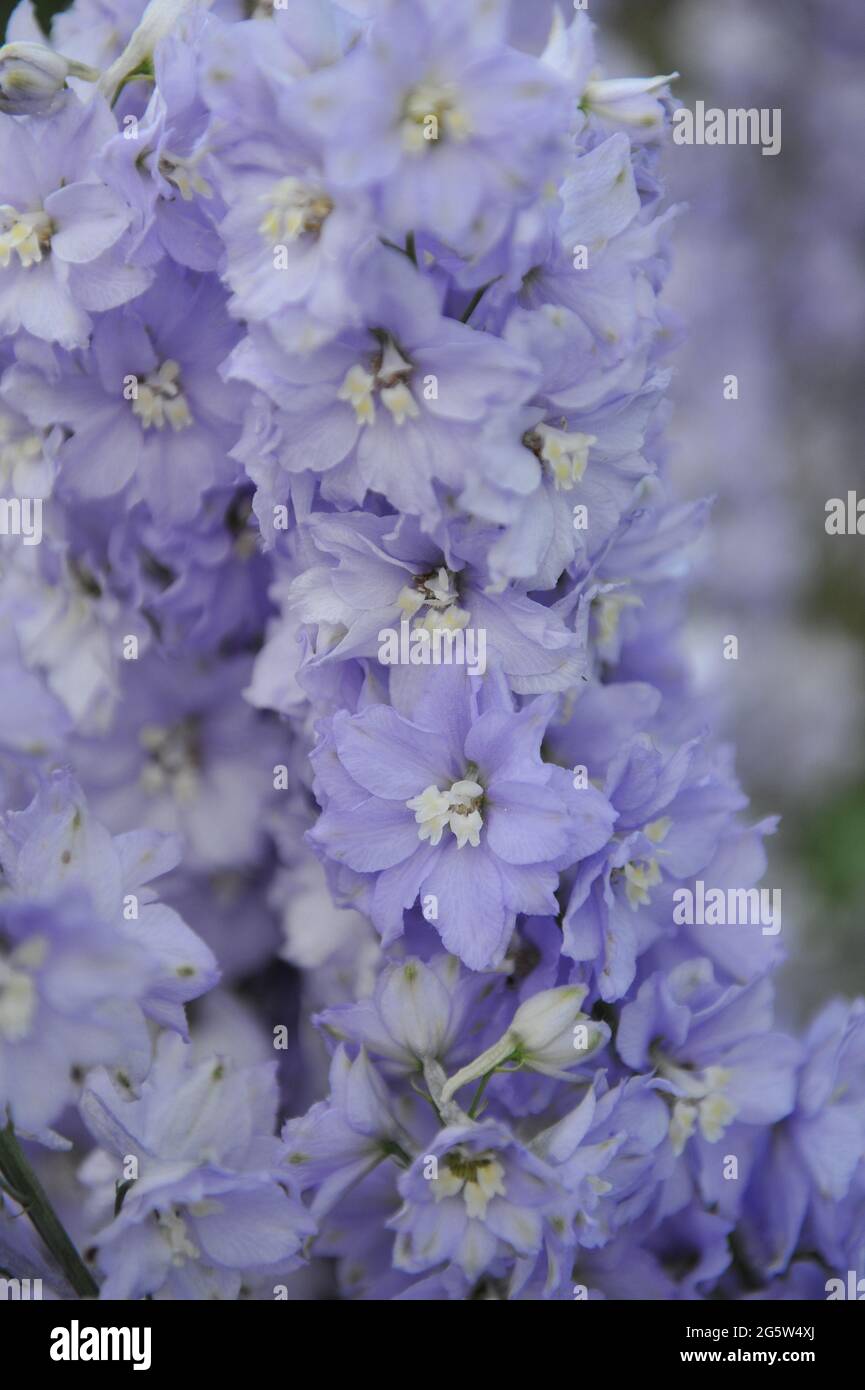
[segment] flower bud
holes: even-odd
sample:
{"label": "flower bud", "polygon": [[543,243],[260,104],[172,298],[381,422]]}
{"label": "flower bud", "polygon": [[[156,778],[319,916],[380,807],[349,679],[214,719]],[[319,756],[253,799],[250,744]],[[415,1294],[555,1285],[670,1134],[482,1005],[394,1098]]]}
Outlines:
{"label": "flower bud", "polygon": [[432,969],[420,960],[411,958],[385,971],[377,992],[377,1000],[382,1020],[395,1041],[416,1058],[437,1057],[444,1045],[451,1019],[451,1005],[447,989]]}
{"label": "flower bud", "polygon": [[540,992],[526,1000],[516,1011],[509,1031],[511,1035],[519,1039],[522,1052],[527,1055],[542,1054],[554,1047],[565,1037],[570,1048],[573,1026],[581,1016],[580,1008],[587,991],[585,986],[564,986]]}
{"label": "flower bud", "polygon": [[213,0],[149,0],[138,24],[122,53],[101,76],[99,82],[100,91],[110,100],[114,100],[125,82],[135,75],[152,69],[153,52],[158,42],[172,32],[184,17],[197,9],[208,10]]}
{"label": "flower bud", "polygon": [[[560,1078],[567,1075],[568,1070],[581,1063],[609,1039],[609,1031],[605,1024],[595,1022],[579,1011],[587,991],[585,985],[559,987],[541,992],[527,1000],[518,1008],[510,1027],[500,1039],[477,1058],[453,1076],[444,1087],[443,1098],[446,1102],[463,1086],[511,1060],[538,1072]],[[577,1028],[583,1031],[578,1039]]]}
{"label": "flower bud", "polygon": [[634,128],[644,127],[650,130],[657,130],[663,125],[664,113],[659,95],[668,84],[678,77],[678,72],[663,76],[589,81],[583,97],[583,107],[605,120]]}
{"label": "flower bud", "polygon": [[99,76],[96,70],[66,58],[44,45],[28,42],[13,42],[0,47],[0,112],[15,115],[42,115],[51,112],[70,75],[93,81]]}
{"label": "flower bud", "polygon": [[584,986],[565,986],[541,992],[524,1002],[517,1011],[508,1034],[517,1042],[516,1052],[523,1064],[533,1070],[555,1077],[563,1077],[569,1069],[581,1063],[609,1039],[609,1031],[606,1025],[595,1022],[579,1011],[587,990]]}

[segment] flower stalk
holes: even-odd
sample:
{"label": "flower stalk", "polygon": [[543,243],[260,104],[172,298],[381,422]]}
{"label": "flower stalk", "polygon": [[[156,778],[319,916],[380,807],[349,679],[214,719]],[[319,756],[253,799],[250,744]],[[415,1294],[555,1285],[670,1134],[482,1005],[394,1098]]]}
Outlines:
{"label": "flower stalk", "polygon": [[0,1129],[0,1178],[5,1189],[22,1208],[71,1286],[81,1298],[98,1298],[99,1288],[64,1228],[20,1146],[10,1119],[4,1128]]}

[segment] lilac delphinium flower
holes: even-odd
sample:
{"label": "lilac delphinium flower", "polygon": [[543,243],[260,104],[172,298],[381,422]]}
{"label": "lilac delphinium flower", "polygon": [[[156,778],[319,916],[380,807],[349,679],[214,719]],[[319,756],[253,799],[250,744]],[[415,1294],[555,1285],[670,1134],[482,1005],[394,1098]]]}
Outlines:
{"label": "lilac delphinium flower", "polygon": [[17,1128],[38,1131],[57,1120],[65,1104],[73,1101],[88,1068],[101,1063],[121,1068],[128,1077],[145,1075],[149,1054],[147,1018],[185,1034],[184,1004],[211,987],[219,976],[212,954],[171,909],[157,901],[148,881],[172,868],[178,857],[178,845],[145,830],[113,837],[91,815],[79,790],[67,773],[55,773],[24,811],[7,812],[0,821],[0,857],[3,867],[0,915],[4,948],[0,962],[0,1072],[3,1108],[8,1105]]}
{"label": "lilac delphinium flower", "polygon": [[545,607],[515,587],[500,593],[491,590],[480,553],[477,566],[459,558],[449,559],[420,529],[413,517],[377,517],[363,513],[342,513],[329,517],[314,512],[307,520],[309,538],[322,563],[305,567],[288,591],[286,607],[296,612],[301,621],[318,626],[318,639],[305,660],[319,665],[352,658],[379,656],[382,629],[399,629],[404,622],[431,633],[440,628],[457,632],[468,627],[485,633],[486,648],[501,665],[513,690],[526,695],[573,686],[583,673],[582,631],[572,598]]}
{"label": "lilac delphinium flower", "polygon": [[653,1066],[668,1085],[671,1102],[670,1139],[674,1152],[680,1154],[693,1136],[698,1134],[705,1143],[716,1143],[735,1118],[746,1124],[767,1125],[789,1113],[795,1102],[795,1071],[800,1049],[792,1038],[771,1031],[772,989],[766,978],[745,987],[721,987],[715,982],[710,962],[699,960],[685,961],[668,975],[652,974],[622,1011],[616,1045],[623,1060],[634,1069],[647,1070]]}
{"label": "lilac delphinium flower", "polygon": [[142,505],[120,525],[109,499],[105,527],[97,532],[98,543],[110,564],[110,581],[121,595],[135,595],[137,604],[157,634],[160,647],[168,655],[197,652],[205,657],[218,648],[232,655],[256,646],[272,608],[267,593],[272,576],[268,559],[261,551],[257,529],[251,522],[249,488],[217,489],[205,495],[195,520],[167,526],[155,520]]}
{"label": "lilac delphinium flower", "polygon": [[[68,517],[53,497],[42,501],[43,534],[39,544],[31,546],[11,536],[3,544],[0,620],[8,638],[11,668],[20,670],[14,685],[10,678],[5,734],[23,752],[35,757],[58,748],[61,740],[72,728],[85,735],[98,735],[109,727],[117,705],[124,643],[133,641],[145,649],[149,636],[147,622],[125,595],[121,599],[108,585],[105,556],[97,564],[81,532],[68,524]],[[33,483],[46,474],[38,466],[25,468]]]}
{"label": "lilac delphinium flower", "polygon": [[164,269],[150,290],[127,307],[101,316],[94,329],[92,347],[85,353],[47,353],[10,368],[7,385],[33,424],[63,423],[71,432],[58,454],[63,488],[77,498],[93,500],[122,494],[128,502],[144,499],[154,516],[162,522],[188,522],[199,512],[203,492],[234,481],[237,468],[228,455],[240,431],[243,388],[220,381],[217,369],[239,334],[225,311],[225,297],[217,282],[206,277]]}
{"label": "lilac delphinium flower", "polygon": [[56,449],[61,433],[57,427],[47,431],[35,430],[28,420],[12,405],[2,401],[0,405],[0,487],[4,496],[17,496],[23,498],[45,498],[50,496],[56,474]]}
{"label": "lilac delphinium flower", "polygon": [[214,224],[225,211],[208,176],[209,168],[206,134],[210,115],[199,94],[196,74],[200,38],[195,29],[183,35],[170,35],[157,47],[154,89],[143,115],[124,122],[123,127],[104,147],[100,166],[105,179],[134,210],[129,253],[132,262],[150,266],[166,255],[179,264],[198,271],[216,270],[223,256],[223,246]]}
{"label": "lilac delphinium flower", "polygon": [[285,349],[304,353],[326,341],[335,331],[359,319],[354,294],[362,264],[379,244],[375,210],[369,192],[335,183],[326,167],[327,143],[310,117],[304,74],[336,64],[357,36],[357,27],[341,7],[324,4],[272,9],[267,23],[228,27],[210,21],[203,35],[202,92],[213,118],[206,142],[216,157],[210,163],[226,210],[218,229],[225,251],[225,278],[233,292],[231,310],[248,322],[267,322]]}
{"label": "lilac delphinium flower", "polygon": [[[344,1227],[352,1225],[355,1195],[392,1205],[387,1227],[396,1233],[392,1258],[404,1281],[393,1284],[386,1254],[370,1293],[387,1286],[419,1298],[426,1286],[405,1281],[419,1274],[440,1285],[433,1297],[469,1297],[482,1276],[520,1290],[531,1281],[541,1297],[562,1296],[576,1244],[602,1242],[624,1212],[633,1210],[642,1179],[647,1178],[666,1133],[665,1107],[648,1082],[630,1082],[612,1091],[601,1083],[583,1089],[575,1108],[550,1128],[525,1134],[505,1119],[473,1119],[448,1097],[495,1062],[486,1054],[441,1085],[444,1073],[436,1058],[447,1055],[453,1040],[465,1052],[475,1012],[458,1012],[448,1003],[447,974],[457,974],[442,958],[433,973],[414,960],[387,970],[371,1007],[337,1010],[321,1018],[326,1030],[361,1035],[395,1079],[409,1067],[422,1077],[445,1124],[438,1132],[430,1132],[428,1110],[403,1106],[398,1121],[393,1097],[363,1051],[352,1064],[343,1045],[338,1046],[331,1073],[331,1097],[284,1129],[289,1159],[303,1188],[311,1188],[311,1207],[323,1223],[332,1213],[346,1251]],[[539,993],[517,1010],[501,1043],[506,1053],[521,1050],[524,1064],[562,1074],[558,1063],[576,1064],[571,1032],[585,990],[570,988]],[[440,1284],[444,1266],[454,1265],[445,1291]],[[599,1027],[593,1045],[603,1041],[605,1030]],[[643,1183],[646,1203],[652,1185]]]}
{"label": "lilac delphinium flower", "polygon": [[121,241],[131,221],[130,207],[94,173],[94,160],[117,128],[115,118],[98,96],[85,105],[71,92],[54,115],[30,118],[25,125],[17,118],[0,114],[0,314],[0,330],[8,334],[22,328],[39,338],[71,348],[85,344],[92,327],[91,313],[109,309],[139,295],[150,281],[148,272],[125,265]]}
{"label": "lilac delphinium flower", "polygon": [[410,0],[403,5],[378,7],[367,42],[354,48],[343,64],[312,78],[310,103],[328,140],[328,166],[336,182],[375,189],[386,234],[401,241],[419,222],[431,235],[466,258],[478,258],[509,231],[516,210],[532,202],[561,167],[567,111],[567,87],[549,67],[507,46],[507,7],[489,7],[475,1],[443,13],[431,0]]}
{"label": "lilac delphinium flower", "polygon": [[87,1069],[106,1062],[142,1076],[147,1069],[148,1034],[140,1002],[153,985],[154,969],[143,948],[94,917],[86,895],[72,895],[56,901],[0,906],[0,937],[4,943],[0,969],[0,1104],[20,1132],[39,1137],[60,1118],[65,1107],[74,1102]]}
{"label": "lilac delphinium flower", "polygon": [[857,1278],[865,1277],[865,1262],[861,1245],[861,1205],[865,1182],[863,1135],[865,1131],[865,1093],[862,1082],[865,1041],[865,1006],[861,999],[850,1004],[840,999],[825,1006],[814,1020],[803,1039],[804,1054],[798,1076],[794,1110],[761,1138],[744,1201],[743,1233],[745,1253],[753,1273],[769,1281],[781,1274],[799,1250],[818,1253],[825,1268],[845,1280],[848,1268],[857,1270]]}
{"label": "lilac delphinium flower", "polygon": [[[647,684],[624,682],[612,685],[587,685],[567,721],[553,727],[547,738],[551,755],[577,769],[581,778],[596,778],[618,814],[615,839],[576,869],[563,920],[563,951],[574,959],[593,963],[604,999],[622,998],[632,984],[638,956],[659,939],[675,936],[674,893],[679,885],[704,870],[710,882],[750,883],[764,868],[763,860],[748,851],[771,826],[763,823],[736,847],[730,837],[730,817],[747,803],[724,760],[698,738],[677,744],[658,728],[657,712],[661,707],[661,694]],[[711,932],[696,933],[693,941],[734,973],[750,957],[754,969],[767,957],[772,945],[760,932],[743,927],[740,941],[714,940]]]}
{"label": "lilac delphinium flower", "polygon": [[481,992],[489,987],[483,977],[464,973],[456,957],[442,953],[428,963],[412,958],[387,966],[378,977],[372,998],[325,1010],[315,1020],[328,1036],[362,1045],[375,1057],[383,1059],[396,1074],[417,1071],[429,1057],[445,1064],[470,1018],[476,1021]]}
{"label": "lilac delphinium flower", "polygon": [[[95,92],[56,90],[28,116],[0,115],[9,153],[0,264],[0,482],[13,501],[44,500],[43,533],[33,546],[11,530],[0,546],[0,649],[8,670],[0,778],[4,801],[30,807],[0,820],[0,1091],[18,1127],[49,1142],[75,1098],[97,1145],[79,1170],[91,1197],[69,1220],[109,1298],[271,1298],[319,1291],[319,1273],[345,1297],[422,1300],[720,1297],[813,1288],[817,1263],[858,1268],[863,1191],[860,1009],[831,1005],[800,1045],[774,1027],[771,973],[781,946],[759,930],[678,921],[672,906],[697,878],[744,890],[760,878],[771,819],[748,825],[730,750],[713,742],[685,666],[685,574],[709,506],[668,488],[664,399],[678,326],[661,301],[674,210],[661,210],[660,140],[671,105],[668,77],[608,80],[596,64],[590,21],[567,6],[393,0],[218,2],[208,14],[176,1],[80,0],[54,24],[51,74],[78,58],[103,70]],[[433,646],[440,631],[465,640],[465,665]],[[12,39],[37,39],[26,10],[17,11]],[[742,1163],[739,1183],[720,1172],[725,1147]],[[184,1005],[211,988],[210,1003],[193,1011],[189,1046]]]}
{"label": "lilac delphinium flower", "polygon": [[418,1158],[399,1183],[403,1206],[391,1222],[397,1233],[394,1250],[394,1265],[408,1273],[420,1274],[451,1260],[457,1265],[471,1286],[479,1276],[506,1258],[537,1256],[542,1246],[546,1221],[558,1216],[565,1197],[551,1168],[530,1150],[516,1141],[503,1125],[489,1120],[478,1123],[453,1124],[440,1132],[424,1155]]}
{"label": "lilac delphinium flower", "polygon": [[80,1106],[85,1120],[100,1146],[87,1158],[80,1176],[94,1188],[93,1216],[103,1218],[93,1238],[98,1266],[105,1275],[100,1294],[107,1299],[166,1298],[238,1298],[245,1278],[271,1277],[274,1285],[298,1265],[301,1245],[315,1230],[315,1222],[290,1192],[289,1170],[279,1170],[280,1144],[273,1134],[277,1100],[273,1062],[237,1067],[218,1057],[193,1062],[181,1040],[162,1036],[149,1077],[137,1088],[120,1088],[104,1069],[92,1074]]}
{"label": "lilac delphinium flower", "polygon": [[535,376],[534,362],[492,335],[482,335],[441,313],[437,286],[397,252],[380,249],[355,288],[364,324],[334,337],[327,345],[306,356],[291,356],[282,349],[267,326],[254,325],[230,358],[226,375],[252,383],[273,399],[285,431],[279,462],[288,475],[312,469],[321,476],[322,493],[333,502],[362,504],[368,492],[380,493],[392,506],[421,517],[428,529],[444,514],[437,486],[459,493],[465,485],[464,459],[489,411],[532,394]]}
{"label": "lilac delphinium flower", "polygon": [[394,706],[374,705],[357,715],[335,715],[313,756],[317,792],[325,809],[309,839],[319,853],[367,877],[369,912],[387,944],[402,932],[403,914],[418,898],[429,899],[430,915],[446,947],[476,969],[500,960],[518,912],[555,912],[559,868],[592,853],[608,839],[616,816],[607,800],[592,787],[576,793],[563,770],[543,763],[539,747],[554,706],[546,696],[516,714],[503,690],[475,694],[464,671],[431,668],[422,698],[401,711]]}
{"label": "lilac delphinium flower", "polygon": [[81,777],[105,819],[113,825],[131,821],[183,838],[185,867],[197,872],[248,867],[260,858],[268,839],[262,813],[274,801],[278,767],[284,766],[286,739],[273,723],[240,701],[249,672],[249,662],[241,656],[218,664],[210,660],[166,661],[156,654],[126,664],[122,704],[109,734],[101,739],[76,742],[76,757]]}
{"label": "lilac delphinium flower", "polygon": [[[145,6],[141,0],[76,0],[75,5],[53,16],[51,24],[51,39],[54,47],[65,54],[92,65],[101,70],[120,54],[140,20]],[[14,18],[23,22],[24,5],[19,5]]]}
{"label": "lilac delphinium flower", "polygon": [[346,1192],[386,1159],[406,1153],[402,1143],[410,1143],[406,1130],[394,1111],[386,1088],[363,1049],[353,1061],[343,1046],[334,1055],[330,1070],[330,1099],[314,1104],[305,1116],[288,1121],[282,1133],[285,1150],[284,1160],[289,1172],[294,1172],[300,1189],[316,1188],[310,1208],[316,1218],[328,1212]]}

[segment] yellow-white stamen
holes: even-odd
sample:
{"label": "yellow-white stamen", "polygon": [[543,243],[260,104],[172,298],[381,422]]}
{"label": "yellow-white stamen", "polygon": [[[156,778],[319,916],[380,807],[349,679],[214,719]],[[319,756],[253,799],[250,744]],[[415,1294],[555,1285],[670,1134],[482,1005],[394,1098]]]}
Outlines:
{"label": "yellow-white stamen", "polygon": [[629,904],[633,910],[650,902],[650,889],[660,883],[662,876],[656,859],[653,858],[642,862],[632,861],[625,865],[624,872],[626,883],[626,894]]}
{"label": "yellow-white stamen", "polygon": [[23,970],[13,968],[12,961],[0,959],[0,1037],[11,1043],[19,1042],[28,1035],[37,1008],[37,996],[34,982],[30,974]]}
{"label": "yellow-white stamen", "polygon": [[720,1066],[710,1066],[698,1071],[690,1070],[661,1057],[658,1061],[658,1072],[675,1085],[684,1094],[675,1100],[672,1111],[669,1134],[674,1153],[680,1155],[698,1126],[704,1138],[711,1143],[718,1141],[737,1114],[737,1107],[725,1092],[733,1074],[728,1069]]}
{"label": "yellow-white stamen", "polygon": [[[5,412],[0,411],[0,483],[10,482],[17,492],[16,476],[25,480],[31,467],[42,461],[43,447],[43,439],[38,433],[16,434],[16,427],[12,417]],[[21,490],[27,492],[26,485]]]}
{"label": "yellow-white stamen", "polygon": [[43,261],[43,253],[49,251],[52,228],[51,218],[42,210],[23,213],[8,204],[0,205],[0,267],[8,269],[13,253],[17,254],[22,268],[28,268]]}
{"label": "yellow-white stamen", "polygon": [[429,80],[420,83],[411,90],[404,103],[401,133],[403,149],[410,154],[418,154],[443,138],[459,142],[467,140],[472,132],[468,113],[460,106],[458,89],[454,83]]}
{"label": "yellow-white stamen", "polygon": [[158,1213],[158,1222],[161,1234],[168,1245],[171,1255],[171,1263],[179,1268],[190,1259],[198,1260],[201,1252],[192,1241],[182,1213],[177,1207],[169,1211]]}
{"label": "yellow-white stamen", "polygon": [[429,840],[434,847],[440,843],[445,826],[449,827],[457,839],[458,849],[464,848],[466,844],[476,847],[480,844],[480,832],[483,826],[480,804],[483,797],[483,788],[473,779],[459,779],[446,792],[442,792],[435,784],[431,784],[418,796],[406,802],[407,808],[414,811],[420,840]]}
{"label": "yellow-white stamen", "polygon": [[175,433],[192,425],[193,420],[188,403],[179,383],[180,367],[176,361],[167,358],[156,371],[148,374],[143,380],[139,380],[136,394],[132,402],[133,413],[140,419],[145,429],[162,429],[167,422]]}
{"label": "yellow-white stamen", "polygon": [[362,425],[373,425],[375,421],[375,402],[373,394],[377,380],[359,364],[349,369],[337,393],[338,399],[349,402],[353,406],[357,420]]}
{"label": "yellow-white stamen", "polygon": [[362,425],[374,425],[376,416],[375,403],[376,392],[398,427],[403,426],[406,420],[420,416],[420,409],[409,388],[413,366],[402,354],[391,339],[387,339],[383,350],[370,364],[371,370],[359,362],[350,368],[337,392],[338,399],[349,402],[353,406],[357,420]]}
{"label": "yellow-white stamen", "polygon": [[405,586],[398,595],[397,602],[401,610],[410,619],[425,607],[429,610],[420,625],[430,632],[443,628],[453,631],[461,630],[469,623],[470,615],[468,611],[459,607],[455,577],[446,567],[442,566],[435,572],[415,577],[414,584]]}
{"label": "yellow-white stamen", "polygon": [[139,743],[149,756],[140,774],[141,789],[151,795],[167,793],[180,805],[188,805],[197,797],[200,785],[197,744],[194,725],[189,721],[183,721],[173,728],[149,724],[142,726],[139,732]]}
{"label": "yellow-white stamen", "polygon": [[489,1203],[493,1197],[506,1195],[504,1166],[489,1154],[470,1155],[460,1150],[453,1150],[444,1157],[440,1174],[433,1182],[433,1191],[436,1202],[462,1194],[469,1217],[483,1220]]}
{"label": "yellow-white stamen", "polygon": [[184,201],[192,201],[196,193],[207,199],[213,197],[213,188],[195,169],[196,160],[173,155],[166,152],[159,159],[159,171],[165,179],[178,189]]}
{"label": "yellow-white stamen", "polygon": [[531,433],[538,438],[535,449],[541,461],[547,464],[556,490],[570,490],[581,481],[585,471],[591,446],[597,442],[595,436],[563,430],[541,423]]}
{"label": "yellow-white stamen", "polygon": [[622,613],[629,608],[642,606],[642,599],[637,595],[620,590],[615,590],[595,595],[592,605],[597,620],[599,644],[603,647],[613,643],[617,636]]}
{"label": "yellow-white stamen", "polygon": [[267,203],[268,209],[259,226],[260,233],[272,245],[295,242],[305,235],[317,236],[334,206],[332,200],[322,189],[290,175],[279,181],[269,193],[262,196],[262,201]]}
{"label": "yellow-white stamen", "polygon": [[672,817],[663,817],[645,825],[643,833],[653,844],[659,844],[663,842],[672,826],[673,822]]}
{"label": "yellow-white stamen", "polygon": [[383,388],[380,393],[382,402],[392,415],[397,425],[402,426],[407,418],[416,418],[421,414],[418,406],[404,382],[400,381],[396,385]]}

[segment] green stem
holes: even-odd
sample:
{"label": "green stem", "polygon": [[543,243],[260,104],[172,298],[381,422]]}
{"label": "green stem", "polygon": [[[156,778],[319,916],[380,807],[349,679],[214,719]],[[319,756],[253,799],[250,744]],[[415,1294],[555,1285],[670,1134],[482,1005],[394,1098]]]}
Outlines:
{"label": "green stem", "polygon": [[97,82],[101,75],[100,70],[89,65],[81,63],[76,60],[67,59],[69,66],[69,76],[92,83]]}
{"label": "green stem", "polygon": [[485,1074],[481,1079],[473,1097],[468,1113],[469,1119],[475,1119],[478,1107],[483,1096],[486,1086],[493,1075],[496,1069],[493,1069]]}
{"label": "green stem", "polygon": [[496,277],[482,286],[476,291],[464,313],[461,320],[464,324],[468,323],[486,291],[501,277]]}
{"label": "green stem", "polygon": [[405,246],[401,246],[397,243],[383,236],[379,236],[380,243],[386,247],[395,251],[404,256],[417,266],[417,257],[415,241],[415,234],[411,232],[407,234]]}
{"label": "green stem", "polygon": [[519,1040],[508,1031],[494,1044],[445,1082],[441,1095],[441,1101],[446,1104],[462,1087],[491,1073],[511,1060],[518,1060]]}
{"label": "green stem", "polygon": [[113,109],[126,86],[134,81],[143,80],[155,82],[155,72],[151,58],[145,57],[139,65],[121,78],[111,100],[110,104]]}
{"label": "green stem", "polygon": [[406,1168],[410,1167],[412,1162],[411,1157],[401,1145],[396,1140],[388,1140],[383,1145],[383,1152],[386,1157],[390,1157]]}
{"label": "green stem", "polygon": [[413,1091],[430,1106],[440,1125],[442,1122],[442,1116],[432,1097],[428,1092],[417,1085],[413,1079],[410,1083]]}
{"label": "green stem", "polygon": [[0,1132],[0,1174],[15,1193],[27,1216],[51,1253],[71,1286],[81,1298],[98,1297],[99,1289],[57,1216],[48,1198],[19,1145],[11,1121]]}
{"label": "green stem", "polygon": [[134,1178],[117,1183],[115,1188],[114,1217],[118,1216],[122,1208],[126,1196],[128,1192],[134,1184]]}

